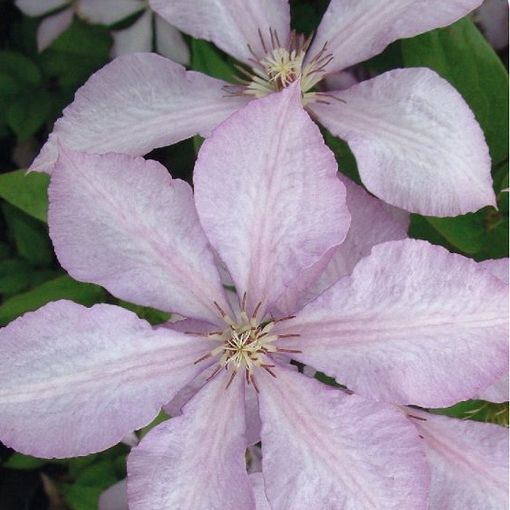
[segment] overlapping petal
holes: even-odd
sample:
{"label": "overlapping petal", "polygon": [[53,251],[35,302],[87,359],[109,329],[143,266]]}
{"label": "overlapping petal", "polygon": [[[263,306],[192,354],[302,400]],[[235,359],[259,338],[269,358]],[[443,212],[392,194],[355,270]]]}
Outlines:
{"label": "overlapping petal", "polygon": [[112,55],[116,57],[138,52],[151,52],[153,44],[153,37],[152,16],[150,12],[146,11],[130,26],[123,30],[115,31],[112,34],[114,42],[112,49]]}
{"label": "overlapping petal", "polygon": [[16,6],[24,13],[29,16],[33,16],[34,17],[43,15],[65,5],[69,0],[15,0]]}
{"label": "overlapping petal", "polygon": [[403,239],[407,237],[407,231],[409,224],[409,214],[402,210],[390,206],[368,194],[365,190],[346,177],[338,175],[347,190],[346,200],[348,209],[351,215],[351,224],[346,238],[340,246],[334,248],[309,270],[303,272],[294,283],[299,289],[293,288],[288,289],[279,301],[279,305],[286,315],[293,314],[341,278],[351,273],[358,261],[369,254],[372,247],[386,241]]}
{"label": "overlapping petal", "polygon": [[222,322],[213,302],[217,301],[224,309],[228,309],[223,290],[206,237],[199,223],[194,205],[191,187],[183,181],[172,179],[165,168],[157,162],[116,154],[96,155],[65,151],[61,155],[49,187],[50,203],[48,217],[50,232],[57,256],[62,266],[76,279],[100,284],[118,297],[140,304],[212,322]]}
{"label": "overlapping petal", "polygon": [[508,429],[496,425],[435,415],[410,409],[410,414],[419,417],[412,420],[423,439],[424,447],[431,470],[430,510],[502,510],[508,508]]}
{"label": "overlapping petal", "polygon": [[43,51],[53,43],[57,37],[71,25],[74,14],[72,8],[68,8],[54,15],[45,18],[40,24],[37,33],[37,46],[39,51]]}
{"label": "overlapping petal", "polygon": [[98,503],[98,510],[129,510],[127,498],[127,480],[123,480],[110,487],[101,494]]}
{"label": "overlapping petal", "polygon": [[434,216],[453,216],[477,210],[486,205],[496,205],[490,173],[490,160],[483,134],[470,109],[456,90],[445,80],[428,68],[394,70],[340,92],[330,93],[342,101],[333,101],[329,104],[313,103],[308,106],[322,124],[333,133],[347,141],[356,158],[360,175],[366,187],[378,197],[395,206],[417,213]]}
{"label": "overlapping petal", "polygon": [[[482,391],[477,397],[492,402],[509,402],[509,374],[507,373],[490,386]],[[479,265],[504,282],[508,284],[509,280],[509,258],[504,258],[502,259],[497,259],[487,260],[479,263]]]}
{"label": "overlapping petal", "polygon": [[309,53],[311,57],[321,50],[326,43],[329,52],[333,53],[334,59],[327,67],[327,72],[335,72],[365,60],[383,51],[386,46],[397,39],[411,37],[433,29],[449,25],[467,14],[481,4],[482,0],[331,0],[322,20]]}
{"label": "overlapping petal", "polygon": [[223,510],[254,509],[254,501],[245,463],[246,441],[243,434],[245,429],[243,379],[237,376],[227,390],[229,375],[226,371],[221,371],[219,375],[209,382],[185,407],[182,415],[162,423],[152,430],[132,452],[128,460],[128,497],[130,510],[194,509]]}
{"label": "overlapping petal", "polygon": [[102,450],[118,442],[128,433],[147,424],[159,411],[162,405],[201,369],[192,363],[210,348],[207,342],[167,330],[156,331],[133,313],[115,306],[100,304],[89,309],[69,301],[57,301],[49,304],[35,312],[28,313],[0,330],[0,433],[3,443],[21,452],[41,457],[62,457],[82,455]]}
{"label": "overlapping petal", "polygon": [[349,395],[284,368],[275,369],[277,379],[263,373],[257,380],[260,390],[259,399],[262,423],[263,474],[265,482],[265,491],[272,508],[280,510],[319,508],[324,509],[379,508],[399,510],[403,508],[423,509],[427,508],[428,472],[417,434],[402,414],[385,404],[369,401],[355,395]]}
{"label": "overlapping petal", "polygon": [[[239,60],[249,64],[253,55],[251,50],[262,57],[265,53],[264,46],[269,49],[271,40],[270,29],[275,31],[282,44],[286,44],[290,31],[290,16],[288,0],[257,0],[247,2],[243,0],[188,0],[184,2],[179,0],[150,0],[151,7],[162,17],[182,31],[196,38],[212,41],[217,46]],[[261,37],[265,40],[263,44]]]}
{"label": "overlapping petal", "polygon": [[190,58],[190,51],[182,35],[178,29],[168,23],[158,15],[154,15],[156,47],[157,52],[169,58],[175,62],[185,65],[189,64]]}
{"label": "overlapping petal", "polygon": [[294,358],[332,376],[355,391],[368,397],[399,403],[417,404],[426,407],[444,407],[471,397],[506,372],[508,365],[507,325],[508,287],[482,269],[473,261],[422,241],[404,240],[381,244],[373,248],[371,255],[361,260],[350,277],[342,279],[299,312],[296,319],[277,325],[275,331],[301,334],[298,338],[281,339],[282,346],[303,351]]}
{"label": "overlapping petal", "polygon": [[248,99],[227,96],[223,88],[225,83],[202,74],[186,70],[181,66],[155,54],[134,54],[118,58],[93,75],[76,93],[74,102],[64,110],[64,114],[56,123],[53,132],[31,167],[32,170],[51,172],[58,155],[58,139],[65,146],[74,150],[97,153],[116,152],[134,155],[142,155],[157,147],[168,145],[198,134],[206,135],[214,127],[245,103]]}
{"label": "overlapping petal", "polygon": [[138,0],[79,0],[77,6],[77,10],[81,17],[92,23],[110,25],[122,20],[135,13],[141,11],[144,7],[143,3]]}
{"label": "overlapping petal", "polygon": [[349,215],[345,203],[345,189],[336,176],[336,163],[332,153],[325,145],[318,129],[301,107],[299,89],[294,85],[281,92],[251,103],[222,124],[202,146],[195,168],[195,198],[200,220],[208,237],[232,276],[239,296],[247,292],[248,306],[252,311],[258,302],[263,302],[261,314],[273,305],[288,285],[296,279],[304,269],[314,264],[327,250],[343,241],[349,225]]}

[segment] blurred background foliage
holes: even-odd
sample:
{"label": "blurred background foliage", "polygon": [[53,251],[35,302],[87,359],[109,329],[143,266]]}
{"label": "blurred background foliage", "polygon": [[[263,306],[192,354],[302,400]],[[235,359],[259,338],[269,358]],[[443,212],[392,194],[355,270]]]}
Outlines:
{"label": "blurred background foliage", "polygon": [[[36,32],[41,19],[24,16],[15,6],[13,0],[0,0],[0,325],[4,325],[27,311],[35,309],[52,300],[66,298],[88,306],[98,302],[119,302],[100,287],[75,281],[60,268],[53,253],[46,222],[48,176],[39,174],[25,175],[24,171],[41,146],[65,106],[70,103],[76,90],[90,75],[109,61],[112,41],[109,27],[91,25],[77,18],[44,52],[37,51]],[[453,218],[435,218],[412,215],[410,236],[427,240],[477,260],[508,257],[508,193],[504,191],[508,186],[508,46],[495,52],[470,17],[450,26],[392,44],[381,54],[357,67],[353,72],[374,75],[399,67],[427,66],[435,70],[455,86],[472,108],[485,133],[492,157],[494,186],[498,201],[498,208],[487,207],[477,212]],[[130,447],[122,443],[103,453],[75,459],[51,461],[36,459],[13,452],[0,444],[0,510],[96,510],[100,492],[125,476],[125,459]],[[191,68],[229,81],[235,73],[233,60],[204,41],[186,39],[191,49]],[[148,156],[165,164],[175,176],[190,180],[196,153],[202,140],[197,138],[154,151]],[[496,405],[481,401],[467,401],[437,412],[463,418],[508,424],[508,404]],[[329,1],[297,0],[291,2],[293,25],[301,33],[311,33],[317,26]],[[359,183],[355,162],[346,144],[324,132],[325,139],[337,156],[340,169]],[[168,314],[123,302],[119,303],[154,324],[168,320]],[[328,384],[336,383],[318,373],[316,377]],[[128,26],[134,19],[124,21]]]}

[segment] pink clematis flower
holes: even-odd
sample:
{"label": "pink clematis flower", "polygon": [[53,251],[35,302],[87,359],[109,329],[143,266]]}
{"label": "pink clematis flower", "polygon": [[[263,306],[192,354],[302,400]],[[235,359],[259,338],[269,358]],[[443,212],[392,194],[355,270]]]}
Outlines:
{"label": "pink clematis flower", "polygon": [[376,55],[393,41],[452,23],[479,5],[482,0],[459,0],[448,2],[441,0],[332,0],[313,41],[291,32],[289,6],[285,0],[188,0],[151,0],[151,7],[170,23],[192,36],[209,40],[244,64],[244,85],[235,86],[183,68],[155,55],[136,55],[116,60],[99,71],[78,91],[74,102],[64,112],[31,169],[51,172],[58,155],[58,140],[69,149],[95,153],[116,152],[142,156],[156,147],[168,145],[197,134],[207,136],[213,128],[248,101],[279,91],[295,81],[300,82],[303,103],[309,112],[332,133],[347,141],[356,158],[362,181],[372,193],[389,203],[407,210],[433,216],[453,216],[495,204],[490,175],[490,160],[483,134],[471,111],[462,98],[450,84],[428,68],[397,69],[338,92],[320,93],[314,88],[324,77]]}
{"label": "pink clematis flower", "polygon": [[71,25],[74,15],[92,23],[108,25],[114,24],[138,12],[144,11],[142,15],[129,27],[123,30],[112,32],[114,43],[111,55],[116,56],[141,51],[152,51],[154,38],[157,51],[162,54],[181,64],[189,64],[189,50],[179,31],[152,11],[144,0],[16,0],[16,5],[21,11],[30,16],[39,16],[50,14],[57,9],[61,10],[45,18],[40,24],[37,35],[38,49],[43,51],[63,32]]}
{"label": "pink clematis flower", "polygon": [[[293,85],[280,93],[255,101],[223,123],[202,146],[194,173],[195,197],[187,183],[172,179],[159,163],[117,154],[92,155],[63,151],[50,180],[49,230],[60,262],[76,279],[98,283],[120,298],[174,312],[189,318],[154,329],[125,309],[103,303],[89,309],[67,301],[51,303],[14,321],[0,332],[0,440],[20,451],[43,457],[80,455],[107,448],[152,419],[163,405],[182,402],[182,414],[158,425],[132,450],[128,462],[128,495],[131,510],[192,509],[254,509],[255,498],[266,497],[274,509],[324,508],[426,509],[430,474],[416,427],[395,404],[442,407],[468,397],[492,384],[507,369],[506,318],[506,285],[470,260],[421,241],[405,239],[382,242],[365,257],[368,242],[356,242],[360,232],[351,232],[343,265],[337,263],[349,225],[344,186],[338,177],[334,157],[324,144],[320,132],[301,107],[299,87]],[[352,265],[352,249],[362,257],[352,272],[307,302],[301,280],[317,276],[334,260],[340,269]],[[298,372],[291,358],[329,373],[358,394],[349,394],[322,384]],[[262,477],[250,478],[245,466],[245,449],[262,439]],[[398,223],[387,210],[373,224],[397,222],[386,230],[389,239],[401,238]],[[237,292],[225,291],[214,261],[218,258],[228,271]],[[384,235],[369,235],[377,243]]]}

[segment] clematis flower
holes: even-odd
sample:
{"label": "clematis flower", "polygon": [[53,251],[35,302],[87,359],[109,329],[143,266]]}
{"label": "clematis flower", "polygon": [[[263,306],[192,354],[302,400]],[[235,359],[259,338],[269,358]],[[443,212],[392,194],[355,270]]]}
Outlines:
{"label": "clematis flower", "polygon": [[[17,450],[41,457],[80,455],[104,449],[150,421],[163,405],[183,402],[182,414],[156,426],[131,452],[128,462],[128,495],[131,510],[159,510],[168,508],[253,509],[261,488],[273,508],[426,508],[430,475],[416,428],[394,404],[442,407],[468,397],[493,383],[506,370],[506,285],[472,261],[422,241],[405,239],[378,243],[353,270],[303,306],[305,290],[298,282],[320,274],[338,255],[349,226],[344,186],[337,176],[336,163],[316,127],[302,108],[298,84],[252,103],[219,126],[201,148],[194,173],[194,199],[189,185],[171,178],[159,163],[117,154],[94,155],[63,151],[50,180],[49,230],[60,262],[75,279],[99,283],[119,298],[178,313],[188,319],[154,328],[125,309],[103,303],[88,309],[68,301],[55,302],[19,318],[0,332],[0,440]],[[262,439],[262,474],[255,493],[243,458],[248,445]],[[291,358],[324,371],[355,392],[351,394],[324,385],[298,372]],[[227,269],[237,291],[226,293],[214,262],[218,259]],[[348,246],[364,251],[355,231]],[[389,229],[394,240],[398,229]]]}
{"label": "clematis flower", "polygon": [[43,52],[63,31],[70,27],[74,14],[89,22],[98,24],[111,25],[120,21],[138,12],[145,11],[129,28],[112,32],[114,43],[111,53],[115,56],[141,51],[152,51],[154,38],[157,51],[177,62],[184,64],[189,63],[189,50],[179,31],[152,11],[144,0],[16,0],[16,5],[21,11],[30,16],[43,16],[59,9],[56,13],[45,18],[40,24],[37,35],[38,49]]}
{"label": "clematis flower", "polygon": [[300,83],[303,103],[311,114],[332,133],[346,140],[355,156],[363,183],[374,194],[392,205],[425,215],[452,216],[496,204],[490,176],[490,160],[483,134],[471,111],[462,98],[450,84],[428,68],[397,69],[338,92],[319,93],[314,88],[326,76],[376,55],[393,41],[452,23],[479,5],[481,0],[442,1],[332,0],[313,41],[290,31],[289,6],[285,0],[214,0],[151,0],[151,7],[170,23],[191,36],[209,40],[244,64],[241,85],[236,86],[181,68],[170,61],[153,55],[134,55],[116,60],[91,77],[55,125],[53,132],[31,169],[51,172],[58,155],[58,141],[70,149],[95,153],[117,152],[141,156],[155,148],[171,144],[197,134],[207,136],[213,128],[248,101],[279,91],[296,81]]}

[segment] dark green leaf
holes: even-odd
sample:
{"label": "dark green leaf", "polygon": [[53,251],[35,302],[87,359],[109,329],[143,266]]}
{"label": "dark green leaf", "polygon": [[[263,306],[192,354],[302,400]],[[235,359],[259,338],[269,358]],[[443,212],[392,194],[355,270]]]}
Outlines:
{"label": "dark green leaf", "polygon": [[18,253],[33,265],[42,267],[49,266],[53,260],[53,251],[48,236],[47,227],[38,221],[24,213],[19,209],[4,202],[2,209],[8,226],[9,232],[15,243]]}
{"label": "dark green leaf", "polygon": [[31,60],[20,53],[12,51],[0,51],[0,72],[11,77],[19,84],[25,87],[35,87],[39,85],[41,80],[41,74],[36,64]]}
{"label": "dark green leaf", "polygon": [[479,212],[456,217],[440,218],[430,217],[426,218],[429,223],[452,245],[461,251],[467,254],[474,254],[482,249],[486,232],[484,224],[484,217],[483,213]]}
{"label": "dark green leaf", "polygon": [[49,180],[49,176],[46,174],[33,172],[28,174],[23,170],[17,170],[9,173],[0,174],[0,197],[37,219],[46,222],[47,218],[47,210],[48,206],[47,191]]}
{"label": "dark green leaf", "polygon": [[454,85],[466,100],[473,110],[484,131],[493,160],[496,164],[508,156],[508,75],[501,61],[470,19],[464,18],[451,26],[426,33],[411,39],[405,39],[400,42],[405,66],[424,66],[432,68]]}
{"label": "dark green leaf", "polygon": [[50,98],[48,92],[42,89],[37,90],[33,90],[17,96],[10,104],[6,113],[6,120],[7,124],[14,132],[20,141],[24,141],[34,134],[48,119],[50,112]]}

